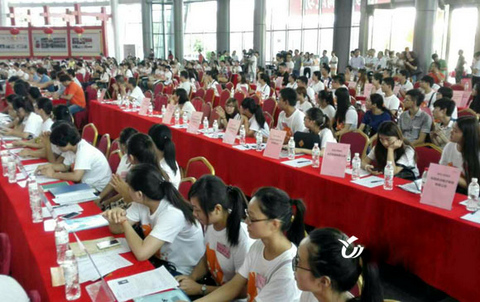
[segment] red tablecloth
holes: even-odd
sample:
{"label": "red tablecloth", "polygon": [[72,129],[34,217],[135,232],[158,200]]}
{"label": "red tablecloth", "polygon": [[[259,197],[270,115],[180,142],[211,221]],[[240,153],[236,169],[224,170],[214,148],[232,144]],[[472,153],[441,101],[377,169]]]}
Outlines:
{"label": "red tablecloth", "polygon": [[[460,217],[467,213],[464,206],[457,204],[467,196],[456,194],[452,211],[444,210],[420,204],[418,196],[396,188],[392,191],[384,191],[382,187],[370,189],[351,184],[349,175],[344,179],[321,176],[318,169],[307,167],[299,169],[283,165],[280,161],[266,158],[256,151],[240,151],[217,140],[210,139],[202,135],[192,135],[181,129],[172,128],[173,138],[177,148],[177,158],[179,165],[185,167],[188,159],[197,156],[205,156],[215,168],[216,175],[222,178],[226,183],[238,186],[248,195],[261,186],[275,186],[287,191],[293,198],[302,198],[307,206],[306,222],[316,227],[330,226],[338,228],[350,235],[354,235],[371,250],[376,259],[394,265],[399,265],[418,276],[431,285],[462,301],[476,301],[480,294],[480,225],[463,220]],[[160,123],[162,119],[140,116],[136,113],[125,113],[116,106],[103,104],[93,101],[90,106],[89,118],[97,127],[100,134],[109,133],[113,138],[117,137],[123,128],[129,126],[146,133],[154,123]],[[396,179],[396,183],[404,183],[404,180]]]}
{"label": "red tablecloth", "polygon": [[[0,232],[5,232],[9,235],[12,247],[12,261],[11,272],[13,277],[22,285],[25,290],[38,290],[43,301],[65,301],[65,291],[64,286],[52,287],[50,267],[58,266],[56,259],[56,252],[53,232],[45,232],[43,223],[33,223],[31,219],[31,212],[27,188],[22,188],[16,184],[9,184],[7,178],[0,176]],[[127,253],[121,255],[134,264],[133,265],[116,271],[109,275],[107,279],[122,277],[154,269],[149,261],[138,262],[132,253]],[[81,240],[90,240],[112,235],[106,226],[98,229],[81,231],[76,234]],[[78,217],[93,215],[100,213],[99,208],[92,202],[82,203],[83,213]],[[93,282],[82,283],[81,299],[75,301],[91,301],[84,287]],[[76,242],[74,236],[70,233],[70,242]],[[26,161],[23,165],[34,163],[39,161]],[[52,197],[49,192],[47,197]]]}

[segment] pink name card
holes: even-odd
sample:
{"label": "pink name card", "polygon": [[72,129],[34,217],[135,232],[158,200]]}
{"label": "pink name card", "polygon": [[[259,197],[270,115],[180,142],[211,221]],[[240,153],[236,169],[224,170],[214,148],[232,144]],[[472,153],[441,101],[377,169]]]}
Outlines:
{"label": "pink name card", "polygon": [[164,117],[163,115],[163,120],[162,120],[164,124],[170,124],[171,122],[172,117],[175,109],[175,106],[171,104],[168,104],[166,110]]}
{"label": "pink name card", "polygon": [[464,92],[465,91],[458,91],[454,90],[453,93],[452,100],[456,103],[457,107],[463,107],[462,104],[462,100]]}
{"label": "pink name card", "polygon": [[[471,91],[473,87],[472,86],[472,79],[470,78],[464,78],[461,80],[461,84],[464,85],[465,89],[465,90],[470,91]],[[468,86],[467,84],[468,82]],[[467,86],[469,87],[466,87]]]}
{"label": "pink name card", "polygon": [[320,175],[324,175],[344,178],[345,174],[347,159],[347,155],[350,150],[350,144],[334,143],[329,142],[326,146],[322,162]]}
{"label": "pink name card", "polygon": [[236,136],[240,127],[242,121],[240,120],[230,119],[227,125],[226,131],[224,136],[223,138],[223,142],[228,144],[233,145],[235,141]]}
{"label": "pink name card", "polygon": [[283,77],[277,77],[275,81],[275,83],[276,87],[280,87],[281,89],[283,82]]}
{"label": "pink name card", "polygon": [[460,171],[458,168],[431,163],[427,175],[427,179],[421,198],[420,203],[430,205],[451,211],[453,201],[460,175]]}
{"label": "pink name card", "polygon": [[469,90],[467,91],[463,91],[462,99],[461,103],[462,104],[456,107],[467,107],[468,103],[469,100],[472,92],[473,91]]}
{"label": "pink name card", "polygon": [[202,122],[203,112],[199,111],[201,112],[193,112],[191,116],[189,124],[187,130],[188,133],[196,134],[197,133],[201,123]]}
{"label": "pink name card", "polygon": [[364,95],[365,97],[369,97],[371,94],[371,92],[373,88],[373,84],[367,83],[364,86]]}
{"label": "pink name card", "polygon": [[271,129],[270,132],[269,139],[268,137],[266,148],[263,155],[270,158],[279,159],[283,144],[286,135],[286,131],[279,130],[275,129]]}
{"label": "pink name card", "polygon": [[139,115],[146,115],[149,107],[150,105],[150,98],[143,98],[140,105]]}

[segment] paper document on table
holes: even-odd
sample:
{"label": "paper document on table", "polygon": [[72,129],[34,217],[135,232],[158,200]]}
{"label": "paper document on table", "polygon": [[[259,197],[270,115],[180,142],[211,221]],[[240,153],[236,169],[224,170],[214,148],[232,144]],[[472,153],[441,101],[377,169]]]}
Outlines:
{"label": "paper document on table", "polygon": [[376,176],[372,176],[364,178],[351,182],[368,188],[372,188],[376,187],[381,186],[384,184],[384,179]]}
{"label": "paper document on table", "polygon": [[[251,143],[250,144],[240,145],[236,145],[232,147],[234,148],[243,151],[252,150],[256,150],[256,143]],[[266,146],[266,143],[262,143],[261,146],[261,150],[264,150]]]}
{"label": "paper document on table", "polygon": [[[370,173],[362,169],[360,169],[360,178],[370,175]],[[352,174],[352,170],[351,168],[347,168],[345,171],[345,173],[350,175]]]}
{"label": "paper document on table", "polygon": [[21,138],[20,137],[10,136],[2,136],[2,138],[4,141],[8,141],[21,140]]}
{"label": "paper document on table", "polygon": [[467,200],[465,200],[459,203],[461,205],[467,206],[468,202],[468,198]]}
{"label": "paper document on table", "polygon": [[64,215],[75,212],[82,212],[83,210],[84,209],[77,204],[72,204],[70,205],[59,206],[53,207],[53,213],[57,216]]}
{"label": "paper document on table", "polygon": [[191,301],[189,297],[180,289],[175,289],[173,290],[166,291],[156,294],[147,296],[134,299],[134,302],[156,302],[160,301],[165,302],[171,302],[182,301],[189,302]]}
{"label": "paper document on table", "polygon": [[180,129],[188,128],[188,124],[177,124],[179,125],[174,125],[170,126],[171,128]]}
{"label": "paper document on table", "polygon": [[81,191],[82,192],[68,194],[64,194],[58,197],[52,199],[55,203],[63,205],[66,204],[72,204],[79,203],[96,200],[100,198],[99,197],[93,193],[89,192]]}
{"label": "paper document on table", "polygon": [[45,218],[49,218],[52,217],[51,213],[49,211],[46,207],[42,207],[42,216],[45,220]]}
{"label": "paper document on table", "polygon": [[144,296],[161,291],[176,288],[179,284],[167,270],[162,265],[162,267],[146,272],[122,278],[111,280],[107,282],[110,288],[113,292],[117,300],[121,302]]}
{"label": "paper document on table", "polygon": [[94,216],[89,216],[80,218],[72,219],[67,219],[63,220],[65,221],[67,225],[66,227],[69,232],[77,232],[83,230],[92,229],[101,227],[106,226],[108,225],[108,221],[101,215],[92,215]]}
{"label": "paper document on table", "polygon": [[470,213],[463,216],[461,218],[475,223],[479,223],[480,225],[480,211],[477,210],[476,212]]}
{"label": "paper document on table", "polygon": [[[99,238],[100,239],[81,241],[90,255],[98,254],[102,254],[104,255],[112,253],[115,254],[119,254],[126,253],[131,251],[125,238],[114,238],[112,235],[107,237]],[[69,243],[70,248],[76,257],[81,257],[86,255],[86,253],[83,249],[82,250],[77,242]],[[103,249],[99,249],[97,245],[98,243],[108,241],[114,240],[115,239],[120,242],[120,245],[115,245],[108,248]]]}
{"label": "paper document on table", "polygon": [[44,165],[46,165],[46,163],[35,163],[37,164],[24,165],[24,167],[27,172],[31,172],[35,171],[37,167]]}
{"label": "paper document on table", "polygon": [[[132,263],[121,256],[117,254],[95,254],[91,255],[92,259],[103,277],[104,276],[118,269],[129,266],[133,265]],[[79,279],[80,283],[96,280],[100,278],[91,260],[87,257],[81,257],[77,258],[79,271]]]}
{"label": "paper document on table", "polygon": [[299,168],[305,167],[311,165],[312,165],[312,160],[303,158],[297,158],[299,159],[290,160],[281,162],[281,163],[292,167]]}
{"label": "paper document on table", "polygon": [[421,190],[422,180],[420,179],[406,184],[400,185],[398,185],[398,187],[406,191],[416,194],[421,194]]}
{"label": "paper document on table", "polygon": [[[224,132],[218,132],[217,135],[218,135],[218,139],[223,139],[223,138],[225,134]],[[213,135],[213,133],[207,133],[203,135],[205,135],[205,136],[210,138],[214,138]]]}

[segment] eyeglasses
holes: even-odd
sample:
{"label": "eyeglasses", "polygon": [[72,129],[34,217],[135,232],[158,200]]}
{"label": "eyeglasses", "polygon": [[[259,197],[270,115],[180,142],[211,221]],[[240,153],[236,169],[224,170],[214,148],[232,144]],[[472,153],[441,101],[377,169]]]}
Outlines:
{"label": "eyeglasses", "polygon": [[312,270],[310,269],[305,268],[298,265],[299,261],[299,258],[298,253],[292,260],[292,267],[293,271],[296,271],[297,269],[301,269],[312,272]]}
{"label": "eyeglasses", "polygon": [[245,212],[246,217],[245,219],[246,223],[251,222],[249,223],[254,223],[264,221],[268,221],[273,219],[268,218],[264,219],[251,219],[246,209]]}

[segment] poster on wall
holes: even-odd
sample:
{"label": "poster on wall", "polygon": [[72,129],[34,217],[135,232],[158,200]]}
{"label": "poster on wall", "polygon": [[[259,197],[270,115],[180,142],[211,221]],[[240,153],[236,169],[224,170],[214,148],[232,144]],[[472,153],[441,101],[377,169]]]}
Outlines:
{"label": "poster on wall", "polygon": [[29,56],[30,54],[28,33],[26,31],[15,36],[11,35],[10,31],[0,31],[0,56]]}
{"label": "poster on wall", "polygon": [[97,56],[103,53],[103,38],[101,30],[87,30],[80,36],[72,31],[71,36],[71,50],[72,56],[82,56],[95,55]]}
{"label": "poster on wall", "polygon": [[62,31],[64,32],[54,33],[49,36],[42,32],[32,32],[33,42],[33,52],[36,56],[40,55],[59,56],[67,56],[68,54],[67,35],[66,31]]}

